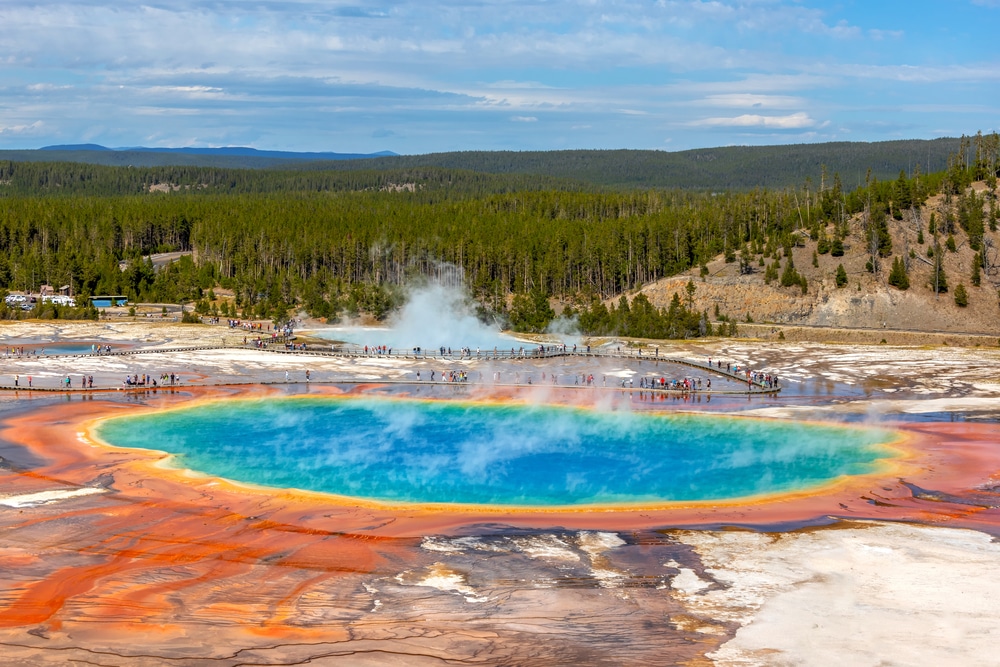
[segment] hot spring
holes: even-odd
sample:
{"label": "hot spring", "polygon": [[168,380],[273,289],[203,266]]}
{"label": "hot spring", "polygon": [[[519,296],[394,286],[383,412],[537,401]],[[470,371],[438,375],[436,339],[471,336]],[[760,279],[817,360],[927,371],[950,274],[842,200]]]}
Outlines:
{"label": "hot spring", "polygon": [[280,488],[294,488],[392,503],[442,503],[513,506],[631,505],[728,499],[812,489],[843,476],[875,472],[894,452],[888,445],[897,435],[888,430],[707,415],[601,411],[550,405],[536,406],[376,398],[311,397],[261,400],[233,400],[106,420],[99,425],[95,434],[110,445],[161,450],[174,455],[173,465],[240,482]]}

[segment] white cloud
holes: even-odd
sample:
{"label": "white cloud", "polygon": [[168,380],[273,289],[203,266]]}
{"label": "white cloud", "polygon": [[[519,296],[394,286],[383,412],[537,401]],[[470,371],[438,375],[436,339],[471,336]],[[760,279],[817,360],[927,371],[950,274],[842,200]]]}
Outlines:
{"label": "white cloud", "polygon": [[[536,148],[554,144],[568,134],[583,145],[655,147],[666,126],[687,129],[674,143],[713,145],[713,135],[727,141],[743,128],[753,138],[823,127],[814,117],[829,118],[864,139],[859,118],[885,113],[918,114],[902,104],[926,98],[931,83],[934,99],[959,99],[963,107],[941,104],[957,120],[936,120],[927,128],[979,122],[996,109],[1000,67],[993,54],[979,49],[976,60],[953,48],[940,58],[933,49],[949,48],[896,29],[913,22],[879,25],[856,3],[835,5],[795,0],[556,0],[541,3],[524,0],[403,0],[376,4],[345,0],[176,0],[143,4],[92,0],[5,0],[0,3],[0,84],[5,138],[36,131],[58,133],[60,143],[87,135],[106,145],[137,145],[156,127],[167,136],[218,144],[274,141],[281,148],[311,150],[320,142],[368,142],[383,128],[394,128],[393,142],[423,142],[429,150],[473,140]],[[961,26],[979,43],[988,43],[984,25]],[[1000,0],[969,0],[985,7],[1000,7]],[[364,153],[365,144],[329,146]],[[845,48],[842,40],[855,40],[860,48]],[[44,130],[29,130],[36,118]]]}
{"label": "white cloud", "polygon": [[651,13],[633,0],[620,4],[621,21],[609,23],[597,8],[581,8],[565,0],[540,5],[521,1],[505,3],[499,14],[520,17],[512,26],[478,4],[397,2],[387,17],[375,20],[340,11],[324,11],[324,3],[212,4],[182,2],[154,7],[91,2],[87,6],[76,3],[22,4],[16,1],[0,10],[0,41],[10,51],[74,70],[102,67],[108,74],[151,71],[191,71],[208,66],[217,70],[253,72],[267,75],[293,68],[305,75],[332,70],[353,71],[375,62],[382,72],[394,64],[406,72],[418,71],[420,63],[460,68],[511,65],[558,67],[658,64],[684,70],[723,65],[732,58],[728,47],[692,41],[693,35],[678,34],[663,11]]}
{"label": "white cloud", "polygon": [[952,83],[957,82],[990,84],[1000,81],[1000,64],[973,64],[945,66],[929,66],[905,64],[884,65],[848,64],[829,66],[828,74],[842,78],[865,79],[914,83]]}
{"label": "white cloud", "polygon": [[688,124],[697,127],[739,127],[748,128],[753,127],[777,129],[802,129],[816,126],[816,122],[803,111],[785,116],[768,116],[752,114],[746,114],[734,117],[725,117],[707,118],[694,121]]}
{"label": "white cloud", "polygon": [[56,85],[49,83],[37,83],[35,84],[31,84],[26,87],[29,91],[37,93],[46,93],[61,90],[68,90],[72,88],[72,86],[66,85]]}
{"label": "white cloud", "polygon": [[892,30],[870,29],[867,32],[872,39],[876,41],[880,41],[886,39],[899,39],[904,36],[904,32],[901,30]]}
{"label": "white cloud", "polygon": [[131,109],[131,112],[139,116],[162,116],[166,117],[189,116],[194,117],[204,114],[203,110],[196,108],[187,108],[176,106],[164,107],[142,106],[138,106]]}
{"label": "white cloud", "polygon": [[805,101],[802,97],[794,96],[771,95],[748,93],[723,93],[710,95],[700,100],[696,100],[694,104],[703,104],[709,106],[733,108],[749,108],[782,109],[801,107]]}
{"label": "white cloud", "polygon": [[769,1],[759,2],[737,2],[726,0],[659,0],[656,5],[669,12],[671,22],[688,30],[696,29],[701,25],[709,27],[728,26],[745,33],[803,33],[824,35],[838,39],[857,38],[862,32],[860,27],[843,20],[830,24],[823,10],[806,7],[796,2]]}
{"label": "white cloud", "polygon": [[176,99],[180,98],[189,99],[218,99],[225,96],[224,90],[220,88],[202,85],[190,85],[186,86],[180,85],[164,85],[162,86],[152,86],[142,89],[141,92],[146,95],[168,97]]}
{"label": "white cloud", "polygon": [[485,88],[508,90],[548,90],[552,88],[551,86],[536,82],[526,81],[521,81],[507,80],[505,81],[497,81],[485,84]]}
{"label": "white cloud", "polygon": [[850,25],[845,21],[839,21],[836,25],[828,27],[824,25],[823,30],[817,32],[825,32],[834,37],[840,39],[853,39],[861,36],[862,32],[859,27]]}
{"label": "white cloud", "polygon": [[40,135],[45,128],[45,124],[40,121],[36,121],[28,124],[5,126],[0,126],[0,136],[23,135]]}
{"label": "white cloud", "polygon": [[834,87],[844,83],[839,73],[826,71],[818,67],[806,67],[799,73],[769,72],[765,71],[753,72],[739,78],[728,76],[706,81],[684,81],[670,84],[666,87],[674,93],[680,95],[727,95],[740,94],[759,95],[797,92]]}

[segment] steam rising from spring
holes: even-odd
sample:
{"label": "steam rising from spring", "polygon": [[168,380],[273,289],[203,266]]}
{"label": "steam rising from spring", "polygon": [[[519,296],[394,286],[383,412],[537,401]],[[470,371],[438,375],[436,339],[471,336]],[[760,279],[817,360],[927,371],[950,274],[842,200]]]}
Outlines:
{"label": "steam rising from spring", "polygon": [[405,305],[389,321],[391,335],[396,338],[399,346],[411,346],[415,344],[428,347],[483,347],[487,348],[511,346],[512,338],[500,334],[500,325],[488,326],[477,318],[472,300],[461,288],[445,286],[436,282],[412,291]]}
{"label": "steam rising from spring", "polygon": [[384,345],[397,349],[421,347],[430,351],[442,346],[457,349],[464,347],[487,350],[520,347],[523,343],[501,333],[499,321],[490,326],[483,323],[476,315],[475,303],[464,289],[452,279],[446,283],[436,280],[409,290],[406,304],[389,319],[386,327],[371,327],[349,326],[318,330],[315,335],[332,340],[340,340],[359,345]]}

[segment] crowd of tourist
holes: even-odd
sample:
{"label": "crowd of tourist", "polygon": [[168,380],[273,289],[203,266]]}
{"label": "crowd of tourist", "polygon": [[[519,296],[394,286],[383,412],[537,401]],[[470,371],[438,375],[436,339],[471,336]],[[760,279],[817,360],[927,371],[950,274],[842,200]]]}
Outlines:
{"label": "crowd of tourist", "polygon": [[[428,359],[439,357],[443,359],[510,359],[554,355],[591,354],[591,346],[560,345],[540,345],[526,351],[524,347],[501,351],[496,347],[488,351],[467,346],[455,349],[445,346],[438,347],[436,355],[427,355],[421,347],[415,347],[401,353],[406,356]],[[640,375],[632,377],[628,370],[625,375],[618,373],[612,375],[613,385],[620,388],[672,392],[689,392],[712,391],[712,378],[699,376],[667,377],[663,375]],[[539,378],[542,384],[592,387],[598,385],[593,372],[562,376],[542,370],[493,371],[493,384],[533,385]],[[286,351],[308,350],[307,343],[294,342],[294,320],[273,328],[260,322],[245,322],[233,319],[228,321],[228,326],[251,332],[269,331],[270,335],[244,336],[244,344],[260,349],[272,349],[272,344],[279,340]],[[744,364],[708,358],[707,365],[713,371],[737,381],[745,381],[750,390],[775,390],[779,386],[777,374],[755,370]],[[475,381],[465,369],[419,370],[414,371],[418,382],[453,383],[483,382],[483,375],[480,371]],[[157,377],[136,373],[124,377],[120,388],[153,388],[177,385],[181,377],[175,373],[164,373]],[[368,356],[391,356],[395,350],[389,344],[358,346],[353,354]],[[37,355],[35,347],[7,346],[4,350],[5,357],[19,357]],[[604,349],[600,356],[638,357],[619,347]],[[110,344],[91,344],[91,353],[101,355],[113,353]],[[94,376],[84,375],[80,377],[80,388],[93,389]],[[69,390],[75,384],[69,374],[59,383]],[[22,387],[20,375],[13,375],[14,388]],[[34,377],[26,375],[27,387],[35,388]],[[608,387],[608,375],[600,375],[601,387]],[[653,355],[645,355],[648,360],[660,359],[657,349]],[[293,382],[290,372],[285,371],[285,382]],[[311,381],[311,372],[305,370],[305,382]],[[698,362],[680,361],[698,367]]]}

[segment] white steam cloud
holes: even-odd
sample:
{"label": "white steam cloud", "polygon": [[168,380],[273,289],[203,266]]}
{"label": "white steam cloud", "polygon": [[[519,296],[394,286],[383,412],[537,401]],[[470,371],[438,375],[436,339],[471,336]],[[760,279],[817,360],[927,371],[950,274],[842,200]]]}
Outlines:
{"label": "white steam cloud", "polygon": [[501,350],[524,346],[522,342],[501,332],[501,324],[486,325],[476,317],[474,301],[463,289],[433,282],[411,290],[404,307],[390,318],[386,327],[361,327],[357,326],[335,327],[316,331],[317,336],[331,340],[339,340],[360,345],[384,345],[397,349],[420,347],[428,351],[436,350],[442,346],[457,350],[463,348],[491,350],[495,347]]}

